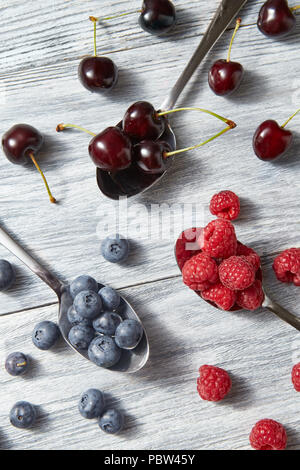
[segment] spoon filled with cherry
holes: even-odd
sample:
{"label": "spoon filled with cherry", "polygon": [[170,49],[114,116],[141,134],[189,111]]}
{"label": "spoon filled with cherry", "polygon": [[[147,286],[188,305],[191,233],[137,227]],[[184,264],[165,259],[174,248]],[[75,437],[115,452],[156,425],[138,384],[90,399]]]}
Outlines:
{"label": "spoon filled with cherry", "polygon": [[[115,360],[108,363],[106,360],[106,365],[90,358],[88,349],[81,346],[79,341],[77,342],[78,346],[76,348],[75,342],[71,343],[69,336],[70,331],[74,325],[71,323],[69,312],[73,307],[74,295],[74,283],[76,290],[80,291],[78,282],[73,282],[69,284],[61,281],[28,253],[0,226],[0,243],[10,251],[35,274],[53,290],[57,296],[59,304],[58,319],[58,324],[63,337],[68,345],[85,359],[90,360],[98,366],[105,367],[112,371],[128,373],[134,373],[141,369],[146,363],[149,357],[149,344],[146,332],[138,315],[130,304],[121,296],[117,315],[121,322],[128,320],[132,320],[140,325],[141,333],[137,346],[133,348],[127,348],[120,351],[117,348],[118,354]],[[107,356],[111,355],[108,349],[112,341],[110,336],[107,341],[107,336],[94,333],[95,338],[91,338],[93,345],[93,355],[99,357],[104,355],[107,350]],[[93,307],[93,297],[98,297],[96,293],[99,289],[104,287],[88,276],[81,276],[81,278],[89,278],[85,289],[90,289],[82,293],[82,299],[86,299],[86,307]],[[82,317],[80,325],[88,324],[86,320]],[[90,285],[92,280],[95,285],[95,289]]]}
{"label": "spoon filled with cherry", "polygon": [[[176,154],[200,147],[235,127],[233,122],[210,111],[199,108],[173,108],[176,102],[187,83],[207,53],[223,33],[247,0],[237,0],[233,2],[229,0],[222,0],[214,17],[195,52],[158,111],[152,104],[145,101],[139,101],[130,106],[126,112],[122,121],[97,134],[73,124],[60,124],[56,127],[58,132],[70,127],[77,127],[93,136],[89,146],[89,153],[97,168],[97,183],[103,194],[112,199],[116,199],[125,195],[129,197],[144,192],[159,181],[170,167]],[[176,151],[176,138],[167,118],[169,114],[185,110],[197,110],[210,114],[226,123],[227,127],[212,137],[199,144]]]}

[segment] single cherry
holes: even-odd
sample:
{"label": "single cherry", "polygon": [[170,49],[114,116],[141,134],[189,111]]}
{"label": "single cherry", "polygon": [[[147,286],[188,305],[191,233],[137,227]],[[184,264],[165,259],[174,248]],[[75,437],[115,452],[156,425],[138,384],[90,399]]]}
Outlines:
{"label": "single cherry", "polygon": [[119,127],[109,127],[94,137],[89,144],[89,153],[92,160],[97,167],[106,171],[117,171],[126,169],[131,165],[132,155],[132,145],[130,140]]}
{"label": "single cherry", "polygon": [[176,21],[176,12],[175,7],[170,0],[144,0],[143,3],[140,17],[139,18],[139,23],[143,30],[151,34],[158,35],[168,32],[174,25]]}
{"label": "single cherry", "polygon": [[78,72],[79,80],[85,88],[92,92],[101,93],[111,90],[116,85],[118,78],[118,69],[114,62],[110,58],[97,56],[96,37],[96,31],[97,19],[91,16],[94,26],[94,56],[85,58],[79,63]]}
{"label": "single cherry", "polygon": [[261,8],[258,18],[257,25],[259,29],[264,35],[272,37],[278,37],[283,36],[287,34],[294,28],[296,23],[296,19],[293,11],[299,9],[300,6],[289,7],[287,0],[267,0]]}
{"label": "single cherry", "polygon": [[37,153],[41,150],[44,140],[42,135],[38,130],[31,126],[26,124],[17,124],[10,128],[2,137],[2,145],[4,153],[8,160],[13,164],[26,165],[31,160],[41,175],[45,184],[51,202],[55,204],[56,200],[52,195],[45,177],[38,164],[35,157]]}
{"label": "single cherry", "polygon": [[239,27],[242,19],[238,19],[236,25],[231,41],[229,49],[228,56],[226,60],[221,59],[216,61],[211,68],[209,72],[208,81],[210,87],[215,94],[222,96],[227,95],[231,93],[238,88],[242,80],[244,71],[243,67],[240,63],[231,61],[230,58],[231,50],[234,38]]}
{"label": "single cherry", "polygon": [[125,133],[132,139],[137,141],[146,140],[156,140],[162,135],[165,129],[165,119],[155,109],[152,104],[144,101],[138,101],[129,107],[124,116],[122,125]]}
{"label": "single cherry", "polygon": [[136,161],[137,165],[143,172],[151,174],[161,174],[165,172],[167,168],[167,164],[168,152],[171,152],[171,148],[169,144],[165,142],[159,141],[144,140],[134,146],[133,151],[133,159]]}
{"label": "single cherry", "polygon": [[257,157],[265,161],[271,161],[276,159],[284,154],[292,144],[293,136],[292,132],[284,128],[287,124],[294,116],[300,112],[299,108],[281,127],[275,120],[265,120],[257,129],[253,138],[253,148]]}

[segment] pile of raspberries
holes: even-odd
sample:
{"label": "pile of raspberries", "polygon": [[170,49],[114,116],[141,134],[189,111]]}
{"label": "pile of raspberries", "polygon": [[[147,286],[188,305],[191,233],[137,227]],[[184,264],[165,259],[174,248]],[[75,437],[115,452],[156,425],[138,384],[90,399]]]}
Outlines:
{"label": "pile of raspberries", "polygon": [[196,242],[202,251],[190,258],[184,265],[182,270],[183,282],[194,291],[198,291],[203,299],[213,302],[218,307],[224,310],[228,310],[241,308],[249,310],[254,310],[260,307],[264,299],[264,295],[261,281],[260,258],[254,250],[240,243],[237,239],[234,227],[230,221],[222,218],[211,221],[205,228]]}

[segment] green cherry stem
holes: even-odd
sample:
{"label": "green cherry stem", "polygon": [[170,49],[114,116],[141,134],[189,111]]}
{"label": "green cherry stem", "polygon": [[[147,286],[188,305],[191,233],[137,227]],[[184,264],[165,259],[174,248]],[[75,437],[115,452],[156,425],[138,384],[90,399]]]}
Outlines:
{"label": "green cherry stem", "polygon": [[94,47],[94,56],[97,57],[97,22],[95,19],[90,21],[93,21],[93,27],[94,31],[93,35]]}
{"label": "green cherry stem", "polygon": [[297,10],[300,9],[300,5],[296,5],[298,6],[290,7],[290,9],[292,12]]}
{"label": "green cherry stem", "polygon": [[57,202],[55,198],[53,196],[50,190],[49,186],[45,177],[42,171],[37,162],[33,153],[31,152],[30,151],[29,156],[38,171],[41,175],[48,193],[49,197],[51,203],[55,203]]}
{"label": "green cherry stem", "polygon": [[57,125],[56,130],[57,132],[61,132],[65,130],[67,128],[74,128],[86,133],[94,137],[98,134],[96,134],[80,126],[73,124],[67,124],[61,123]]}
{"label": "green cherry stem", "polygon": [[184,107],[182,108],[176,108],[171,110],[158,112],[157,115],[158,117],[178,112],[187,111],[197,111],[205,113],[217,118],[218,119],[225,123],[232,126],[230,127],[232,128],[236,127],[236,124],[232,121],[206,109],[195,107]]}
{"label": "green cherry stem", "polygon": [[239,18],[236,20],[236,24],[230,43],[227,58],[227,62],[230,62],[230,59],[232,47],[235,37],[239,28],[241,24],[241,18]]}
{"label": "green cherry stem", "polygon": [[288,123],[300,112],[300,107],[285,123],[280,127],[285,128]]}

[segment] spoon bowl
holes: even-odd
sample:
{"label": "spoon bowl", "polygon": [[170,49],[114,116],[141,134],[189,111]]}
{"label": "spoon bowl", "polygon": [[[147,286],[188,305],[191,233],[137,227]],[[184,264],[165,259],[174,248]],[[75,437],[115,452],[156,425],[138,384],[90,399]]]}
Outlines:
{"label": "spoon bowl", "polygon": [[[68,338],[69,332],[72,326],[69,321],[67,315],[69,307],[74,303],[70,293],[70,288],[68,284],[64,283],[55,277],[49,270],[44,267],[21,247],[4,229],[0,227],[0,243],[10,251],[34,273],[38,276],[54,291],[57,296],[59,304],[58,320],[58,324],[63,337],[67,344],[75,351],[83,357],[91,362],[86,351],[79,350],[70,344]],[[108,370],[127,373],[134,373],[141,369],[146,363],[149,357],[149,342],[144,326],[143,328],[143,336],[137,347],[131,350],[122,350],[121,360]],[[133,319],[139,322],[143,326],[139,317],[130,304],[121,296],[120,316],[124,319]],[[99,288],[105,286],[101,285]]]}
{"label": "spoon bowl", "polygon": [[[193,227],[182,232],[175,243],[174,251],[176,262],[181,272],[185,263],[185,262],[195,255],[203,251],[197,246],[197,242],[203,231],[203,227]],[[267,294],[263,285],[263,290],[265,297],[261,306],[269,310],[282,320],[289,324],[299,331],[300,331],[300,318],[290,312],[283,307],[272,300]],[[200,292],[194,291],[202,300],[208,303],[217,309],[221,310],[217,305],[205,299],[203,299]],[[263,281],[262,269],[260,267],[256,274],[256,279]],[[229,311],[240,311],[244,310],[235,304]]]}

